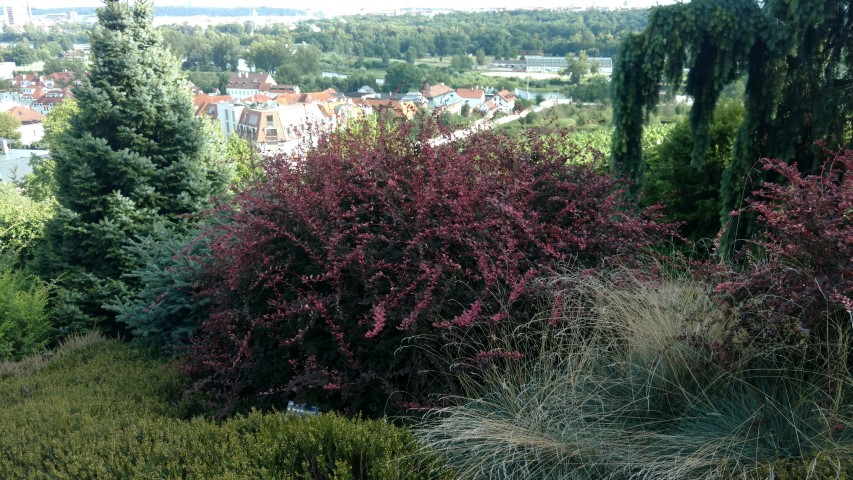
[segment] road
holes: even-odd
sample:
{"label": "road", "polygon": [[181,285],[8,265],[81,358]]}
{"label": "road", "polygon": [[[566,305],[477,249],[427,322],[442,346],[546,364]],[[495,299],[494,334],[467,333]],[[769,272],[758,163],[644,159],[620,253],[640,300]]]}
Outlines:
{"label": "road", "polygon": [[520,119],[525,117],[532,112],[540,112],[560,104],[571,104],[571,99],[555,99],[544,101],[538,105],[514,114],[507,115],[496,119],[481,119],[462,129],[456,131],[448,135],[435,138],[430,141],[430,145],[435,146],[442,145],[449,142],[460,140],[480,131],[492,129],[496,126],[503,125]]}
{"label": "road", "polygon": [[[481,119],[477,120],[470,125],[446,135],[434,138],[428,142],[432,146],[437,146],[462,139],[480,131],[489,130],[497,126],[506,124],[525,117],[531,112],[540,112],[558,105],[571,103],[571,99],[553,99],[544,101],[539,105],[530,108],[517,113],[510,114],[496,119]],[[311,147],[311,145],[306,145],[304,139],[300,138],[292,141],[279,143],[277,146],[262,147],[261,154],[268,157],[278,154],[292,154],[296,152],[301,148]]]}

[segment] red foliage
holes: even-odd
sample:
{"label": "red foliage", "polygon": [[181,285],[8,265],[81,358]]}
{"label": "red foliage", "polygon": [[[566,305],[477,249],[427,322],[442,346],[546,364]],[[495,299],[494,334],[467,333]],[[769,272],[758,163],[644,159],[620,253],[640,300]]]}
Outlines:
{"label": "red foliage", "polygon": [[657,239],[670,236],[672,228],[656,223],[654,212],[636,214],[622,199],[618,183],[595,167],[571,164],[572,154],[534,137],[520,140],[489,133],[476,135],[462,144],[428,142],[429,128],[421,127],[418,141],[409,125],[383,125],[360,135],[335,133],[298,159],[279,158],[268,170],[268,182],[240,195],[232,206],[219,212],[222,222],[210,231],[212,258],[200,284],[200,294],[212,300],[213,312],[187,356],[184,368],[197,380],[196,386],[221,401],[277,404],[291,397],[336,408],[380,414],[407,401],[428,402],[427,394],[448,391],[447,366],[435,362],[428,351],[438,349],[447,331],[480,327],[507,319],[508,311],[529,313],[533,305],[529,281],[566,263],[593,267],[608,256],[630,258]]}
{"label": "red foliage", "polygon": [[745,259],[744,268],[725,274],[727,278],[715,287],[726,304],[739,312],[740,324],[754,339],[758,335],[806,335],[825,325],[828,318],[846,318],[853,313],[853,173],[853,150],[830,155],[820,175],[802,176],[796,167],[777,160],[762,159],[764,169],[777,173],[784,182],[766,185],[755,193],[745,210],[756,213],[764,232],[752,245],[751,256]]}

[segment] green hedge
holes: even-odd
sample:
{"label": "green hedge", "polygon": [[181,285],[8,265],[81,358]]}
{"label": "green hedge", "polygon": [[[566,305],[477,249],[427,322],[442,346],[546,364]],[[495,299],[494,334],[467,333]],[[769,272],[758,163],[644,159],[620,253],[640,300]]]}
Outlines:
{"label": "green hedge", "polygon": [[148,358],[115,341],[89,340],[59,350],[50,361],[28,362],[26,367],[0,381],[0,470],[4,479],[100,479],[117,478],[174,479],[416,479],[449,478],[446,472],[439,471],[433,461],[414,449],[409,431],[383,422],[344,418],[334,414],[300,417],[291,414],[254,412],[217,423],[202,419],[181,420],[187,402],[181,398],[185,382],[174,366]]}

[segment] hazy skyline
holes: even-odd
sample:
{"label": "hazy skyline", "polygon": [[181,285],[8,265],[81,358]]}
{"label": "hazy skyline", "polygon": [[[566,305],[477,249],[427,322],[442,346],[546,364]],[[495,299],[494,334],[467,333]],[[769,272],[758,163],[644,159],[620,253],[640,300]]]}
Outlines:
{"label": "hazy skyline", "polygon": [[[355,1],[332,1],[306,5],[287,5],[288,8],[308,8],[331,12],[342,12],[363,10],[370,11],[400,8],[459,8],[463,5],[465,9],[490,8],[522,8],[541,7],[545,8],[566,7],[590,7],[613,8],[623,6],[626,0],[471,0],[462,3],[452,0],[357,0]],[[286,7],[274,0],[250,0],[236,3],[232,0],[155,0],[154,5],[170,5],[226,8],[239,7]],[[33,8],[58,8],[80,6],[99,6],[104,4],[99,0],[30,0],[29,5]],[[627,6],[634,8],[650,7],[659,4],[673,3],[673,0],[627,0]],[[4,2],[8,4],[26,4],[25,0],[15,0]]]}

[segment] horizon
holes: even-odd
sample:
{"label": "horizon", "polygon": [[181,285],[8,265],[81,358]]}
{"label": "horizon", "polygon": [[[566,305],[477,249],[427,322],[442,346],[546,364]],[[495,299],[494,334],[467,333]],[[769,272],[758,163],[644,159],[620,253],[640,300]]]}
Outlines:
{"label": "horizon", "polygon": [[[537,0],[530,2],[519,0],[470,0],[465,3],[465,8],[459,8],[460,3],[449,0],[380,0],[348,2],[331,2],[312,8],[276,5],[274,0],[256,0],[238,5],[228,0],[154,0],[154,6],[206,8],[216,8],[221,9],[246,7],[257,8],[265,7],[274,8],[289,8],[308,11],[320,11],[328,13],[348,13],[371,12],[404,9],[472,10],[498,8],[515,9],[590,8],[594,7],[608,9],[627,7],[632,8],[647,8],[659,5],[675,3],[675,0]],[[48,9],[86,7],[98,7],[104,4],[102,0],[74,0],[70,2],[62,0],[40,0],[27,2],[19,0],[11,3],[27,3],[32,9]]]}

